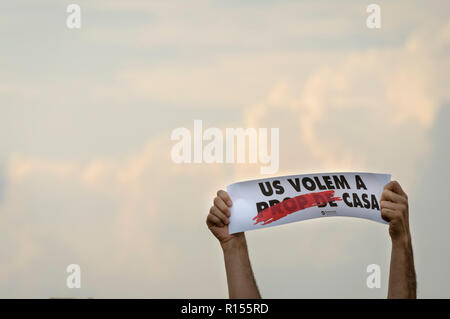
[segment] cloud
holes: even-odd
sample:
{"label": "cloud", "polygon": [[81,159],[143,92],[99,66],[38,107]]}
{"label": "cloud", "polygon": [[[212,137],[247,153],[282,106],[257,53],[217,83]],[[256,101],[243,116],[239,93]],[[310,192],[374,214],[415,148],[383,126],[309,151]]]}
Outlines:
{"label": "cloud", "polygon": [[[280,170],[277,175],[325,171],[356,170],[394,173],[413,199],[422,192],[420,173],[428,157],[433,157],[432,167],[442,154],[434,152],[435,143],[444,145],[441,136],[436,140],[428,134],[436,125],[446,132],[441,118],[448,108],[443,102],[449,99],[448,81],[450,28],[438,19],[435,24],[408,27],[406,40],[401,36],[405,21],[416,25],[420,15],[416,7],[394,12],[399,16],[413,15],[414,19],[384,19],[383,26],[396,25],[379,38],[361,27],[360,7],[345,3],[343,10],[334,11],[325,4],[248,5],[239,13],[233,5],[223,9],[215,2],[197,2],[189,8],[189,16],[182,5],[141,1],[86,2],[87,14],[143,11],[147,16],[115,26],[102,19],[77,37],[67,33],[57,44],[61,51],[60,60],[41,64],[50,71],[42,79],[42,72],[7,73],[0,82],[0,97],[6,106],[0,127],[5,137],[4,187],[0,186],[0,217],[0,241],[9,244],[0,246],[0,295],[6,297],[94,296],[101,297],[226,297],[226,283],[222,257],[218,245],[205,228],[204,219],[216,190],[234,181],[260,177],[258,165],[175,165],[170,160],[170,134],[175,122],[190,127],[198,114],[212,113],[208,127],[280,127]],[[378,263],[386,275],[389,259],[389,241],[385,226],[352,219],[310,221],[249,233],[247,237],[258,282],[265,297],[385,297],[387,278],[384,274],[382,290],[370,291],[364,286],[367,264]],[[426,237],[429,231],[421,227],[419,253],[421,271],[431,282],[424,291],[425,296],[432,294],[439,277],[432,272],[444,273],[444,266],[426,264],[426,258],[438,258],[437,253],[425,253],[426,247],[433,247]],[[74,292],[65,288],[65,268],[72,262],[82,266],[83,290]],[[48,47],[36,43],[38,51],[48,53]],[[427,219],[427,229],[433,229],[436,221]],[[443,232],[434,239],[444,241],[448,239]],[[162,118],[161,109],[171,115]]]}
{"label": "cloud", "polygon": [[441,248],[450,245],[447,227],[450,222],[447,206],[446,194],[448,190],[448,182],[450,178],[450,172],[448,165],[450,154],[447,146],[450,135],[448,128],[448,122],[450,118],[450,108],[448,103],[439,110],[435,125],[429,134],[432,142],[431,156],[423,163],[418,186],[417,197],[413,198],[410,210],[411,219],[415,252],[419,291],[421,295],[430,298],[448,298],[450,294],[450,280],[445,275],[450,265],[450,259],[448,254]]}
{"label": "cloud", "polygon": [[[108,160],[97,158],[86,164],[73,161],[56,161],[16,156],[11,156],[7,163],[10,195],[0,209],[3,215],[1,242],[10,242],[10,247],[1,263],[3,286],[18,278],[23,278],[16,286],[15,296],[67,296],[64,285],[54,285],[54,281],[47,283],[33,281],[32,276],[48,277],[55,272],[63,272],[68,263],[78,263],[89,275],[88,288],[79,296],[123,296],[158,297],[171,295],[174,288],[170,283],[166,289],[154,288],[163,286],[165,281],[175,284],[174,279],[182,280],[187,273],[192,278],[198,277],[204,268],[195,265],[202,258],[201,241],[210,243],[204,221],[208,208],[206,199],[212,196],[220,181],[225,180],[224,172],[216,166],[192,166],[178,167],[170,161],[170,135],[150,141],[142,150],[121,160]],[[37,272],[29,272],[29,266],[41,264]],[[45,266],[47,258],[54,260],[54,264]],[[186,188],[195,177],[195,187]],[[8,290],[2,290],[1,294],[8,297]],[[19,200],[23,193],[32,194]],[[143,286],[139,288],[134,287],[140,281]],[[191,256],[183,251],[192,249]],[[189,296],[187,290],[179,292]],[[116,289],[117,285],[123,286],[120,291]]]}
{"label": "cloud", "polygon": [[[246,111],[245,117],[246,125],[257,127],[281,127],[281,139],[288,139],[290,146],[286,145],[282,148],[282,167],[295,169],[301,161],[301,168],[316,169],[321,166],[330,169],[344,170],[353,168],[383,170],[396,173],[394,177],[402,179],[409,189],[415,182],[410,173],[429,152],[428,130],[433,126],[438,110],[448,98],[448,84],[443,79],[450,64],[450,57],[445,53],[449,44],[447,36],[449,25],[445,25],[435,30],[423,31],[412,34],[403,45],[396,48],[371,50],[350,54],[338,63],[331,65],[323,65],[310,75],[303,86],[297,86],[282,82],[273,88],[265,102],[257,104]],[[407,166],[400,157],[408,157]],[[416,144],[409,143],[412,139]]]}

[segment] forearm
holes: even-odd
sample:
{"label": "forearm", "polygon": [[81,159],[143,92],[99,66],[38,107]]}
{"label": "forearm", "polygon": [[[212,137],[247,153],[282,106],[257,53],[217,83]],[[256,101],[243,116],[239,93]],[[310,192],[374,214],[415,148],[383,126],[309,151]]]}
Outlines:
{"label": "forearm", "polygon": [[253,273],[250,262],[245,238],[244,236],[238,240],[231,241],[222,245],[224,256],[228,287],[229,297],[233,299],[257,299],[261,298]]}
{"label": "forearm", "polygon": [[393,240],[392,247],[389,282],[388,298],[416,298],[416,278],[414,264],[412,245],[410,235],[406,238],[401,240]]}

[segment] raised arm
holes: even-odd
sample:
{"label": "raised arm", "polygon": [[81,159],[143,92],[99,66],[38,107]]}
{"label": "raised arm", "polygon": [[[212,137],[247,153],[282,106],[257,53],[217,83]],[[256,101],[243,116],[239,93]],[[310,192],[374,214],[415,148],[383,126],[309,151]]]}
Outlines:
{"label": "raised arm", "polygon": [[392,242],[392,246],[390,270],[388,294],[388,298],[416,298],[416,276],[415,272],[411,237],[409,225],[409,215],[408,198],[398,182],[392,181],[385,186],[380,201],[382,218],[389,222],[389,232]]}
{"label": "raised arm", "polygon": [[254,299],[261,298],[253,273],[250,262],[248,252],[247,245],[244,233],[238,233],[230,235],[228,228],[230,213],[229,208],[233,204],[227,192],[220,190],[214,200],[214,204],[211,208],[207,217],[206,224],[215,237],[219,240],[223,251],[227,278],[229,297],[240,299]]}

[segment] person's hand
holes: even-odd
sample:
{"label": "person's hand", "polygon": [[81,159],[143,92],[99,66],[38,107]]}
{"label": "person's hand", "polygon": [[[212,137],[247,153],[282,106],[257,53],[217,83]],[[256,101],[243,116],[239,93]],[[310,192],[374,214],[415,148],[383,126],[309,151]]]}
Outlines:
{"label": "person's hand", "polygon": [[409,224],[409,216],[408,199],[407,195],[397,181],[392,181],[386,185],[380,198],[381,214],[383,219],[389,222],[389,233],[392,240],[392,247],[389,279],[388,298],[416,298],[417,294],[417,288],[413,254]]}
{"label": "person's hand", "polygon": [[229,207],[233,206],[232,205],[232,201],[227,192],[219,190],[216,196],[213,201],[214,205],[210,209],[206,221],[208,228],[219,241],[222,247],[228,246],[234,242],[245,239],[244,233],[237,233],[230,235],[228,226],[229,222],[230,212]]}
{"label": "person's hand", "polygon": [[409,217],[408,199],[407,195],[403,190],[397,181],[392,181],[385,186],[380,200],[381,210],[381,217],[389,223],[389,233],[393,242],[396,241],[406,241],[410,240]]}

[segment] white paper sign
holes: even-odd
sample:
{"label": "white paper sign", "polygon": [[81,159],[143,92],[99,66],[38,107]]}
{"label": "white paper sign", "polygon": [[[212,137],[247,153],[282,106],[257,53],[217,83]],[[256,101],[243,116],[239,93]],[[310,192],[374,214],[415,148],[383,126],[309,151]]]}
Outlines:
{"label": "white paper sign", "polygon": [[359,173],[321,173],[319,174],[294,175],[240,182],[229,185],[226,189],[234,203],[230,209],[231,214],[229,228],[230,234],[250,230],[280,225],[293,222],[315,218],[334,216],[343,216],[363,218],[382,223],[387,223],[381,218],[380,207],[380,198],[383,188],[391,180],[391,175],[387,174]]}

